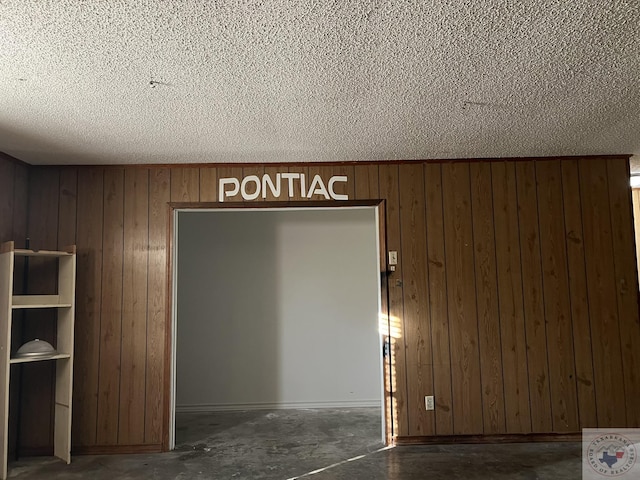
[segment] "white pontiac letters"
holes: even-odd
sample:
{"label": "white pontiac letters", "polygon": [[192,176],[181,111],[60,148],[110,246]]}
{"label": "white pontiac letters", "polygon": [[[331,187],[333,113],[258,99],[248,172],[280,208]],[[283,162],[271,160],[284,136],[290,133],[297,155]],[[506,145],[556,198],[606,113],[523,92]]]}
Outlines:
{"label": "white pontiac letters", "polygon": [[244,200],[254,200],[261,196],[264,200],[270,192],[277,199],[282,195],[292,198],[299,192],[301,198],[310,198],[314,195],[322,195],[325,199],[342,200],[348,200],[348,195],[335,193],[335,183],[347,183],[347,176],[332,176],[326,186],[320,175],[315,175],[307,187],[306,175],[302,173],[277,173],[274,181],[269,174],[264,174],[261,178],[256,175],[249,175],[240,180],[234,177],[220,178],[218,187],[219,197],[219,202],[224,202],[226,198],[240,194]]}

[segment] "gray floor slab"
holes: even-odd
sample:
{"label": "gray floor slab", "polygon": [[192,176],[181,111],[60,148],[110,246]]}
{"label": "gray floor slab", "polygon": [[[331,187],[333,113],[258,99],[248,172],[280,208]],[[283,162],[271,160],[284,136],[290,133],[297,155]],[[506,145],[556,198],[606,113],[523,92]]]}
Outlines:
{"label": "gray floor slab", "polygon": [[92,456],[74,456],[71,466],[49,457],[22,459],[11,464],[9,479],[53,480],[64,479],[118,480],[141,479],[168,480],[195,479],[224,479],[287,480],[297,478],[313,480],[346,479],[401,479],[405,480],[422,479],[472,480],[479,479],[548,479],[559,480],[580,478],[581,445],[577,443],[556,443],[477,445],[418,446],[385,449],[381,441],[380,409],[326,409],[320,410],[290,410],[235,412],[208,414],[184,414],[177,417],[176,451],[160,454]]}

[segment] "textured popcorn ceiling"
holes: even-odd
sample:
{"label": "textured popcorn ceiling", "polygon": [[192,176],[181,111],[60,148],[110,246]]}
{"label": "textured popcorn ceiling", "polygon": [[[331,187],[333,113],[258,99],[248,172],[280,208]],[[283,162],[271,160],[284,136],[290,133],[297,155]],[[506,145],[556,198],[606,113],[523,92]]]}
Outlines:
{"label": "textured popcorn ceiling", "polygon": [[55,0],[0,0],[0,150],[32,164],[330,161],[640,153],[640,2],[636,0],[553,0],[335,1]]}

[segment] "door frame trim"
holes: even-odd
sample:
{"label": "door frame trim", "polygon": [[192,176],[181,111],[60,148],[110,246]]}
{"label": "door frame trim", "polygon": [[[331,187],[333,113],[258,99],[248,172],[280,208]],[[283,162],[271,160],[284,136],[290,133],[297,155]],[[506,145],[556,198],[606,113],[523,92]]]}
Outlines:
{"label": "door frame trim", "polygon": [[166,305],[163,389],[163,406],[162,451],[170,451],[175,432],[174,378],[173,371],[174,336],[173,331],[176,306],[174,300],[175,285],[177,273],[174,268],[176,226],[175,221],[178,212],[184,210],[283,210],[300,209],[311,210],[319,208],[325,209],[363,207],[376,207],[378,235],[380,286],[379,300],[380,304],[380,314],[386,316],[387,335],[382,335],[382,346],[387,346],[387,356],[382,356],[382,378],[384,422],[383,426],[384,436],[387,445],[394,444],[396,431],[394,423],[397,419],[397,414],[393,388],[394,380],[393,363],[393,349],[389,346],[391,328],[389,315],[388,282],[388,271],[386,249],[386,201],[382,199],[371,200],[258,202],[253,203],[243,202],[167,202],[167,263],[166,282],[167,290]]}

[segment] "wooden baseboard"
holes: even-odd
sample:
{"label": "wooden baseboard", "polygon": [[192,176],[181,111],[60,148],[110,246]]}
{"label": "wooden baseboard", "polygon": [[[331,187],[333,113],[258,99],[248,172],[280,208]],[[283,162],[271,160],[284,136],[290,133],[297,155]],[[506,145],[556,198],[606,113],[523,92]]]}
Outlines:
{"label": "wooden baseboard", "polygon": [[457,444],[525,443],[534,442],[580,442],[583,434],[579,433],[554,433],[510,434],[480,435],[458,435],[436,436],[409,436],[395,437],[394,444],[398,446],[409,445]]}
{"label": "wooden baseboard", "polygon": [[150,444],[148,445],[105,445],[83,446],[74,446],[72,449],[72,454],[77,455],[100,455],[123,454],[157,453],[162,452],[162,444]]}

